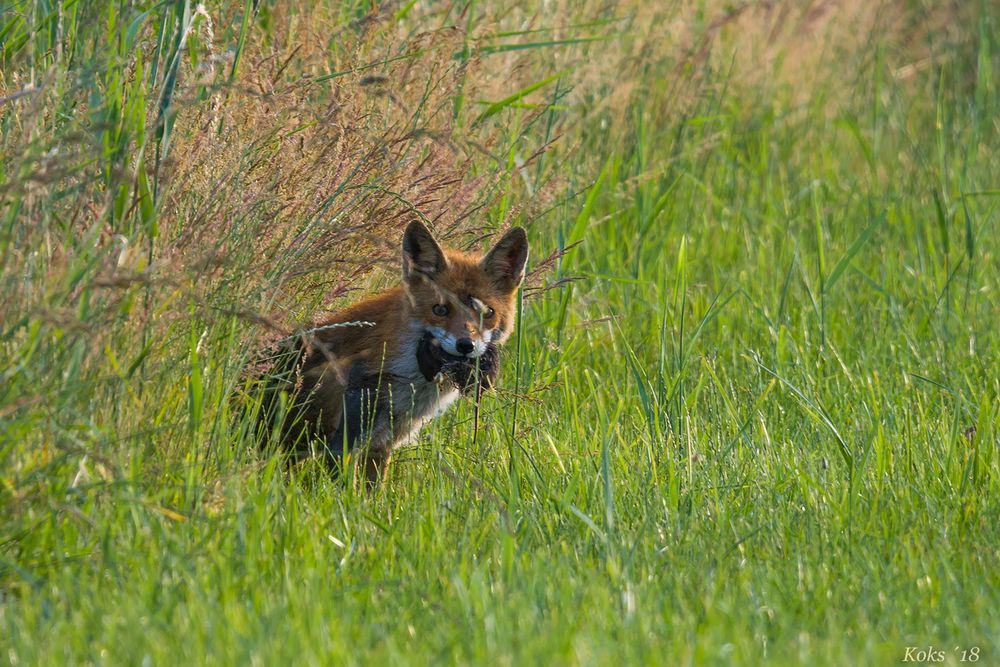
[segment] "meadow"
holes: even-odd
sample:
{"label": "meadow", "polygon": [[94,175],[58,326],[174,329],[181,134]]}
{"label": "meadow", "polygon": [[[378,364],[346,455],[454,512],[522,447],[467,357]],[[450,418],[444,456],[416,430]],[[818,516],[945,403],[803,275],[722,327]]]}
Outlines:
{"label": "meadow", "polygon": [[[166,1],[6,0],[0,3],[0,660],[13,665],[116,664],[720,664],[1000,663],[1000,5],[990,0],[554,1],[323,1],[311,6],[272,0]],[[398,277],[400,230],[416,217],[455,247],[478,247],[512,224],[525,225],[533,248],[516,332],[503,352],[500,385],[482,399],[478,423],[468,399],[431,424],[376,491],[358,490],[313,461],[290,466],[271,435],[259,441],[256,424],[259,349]]]}

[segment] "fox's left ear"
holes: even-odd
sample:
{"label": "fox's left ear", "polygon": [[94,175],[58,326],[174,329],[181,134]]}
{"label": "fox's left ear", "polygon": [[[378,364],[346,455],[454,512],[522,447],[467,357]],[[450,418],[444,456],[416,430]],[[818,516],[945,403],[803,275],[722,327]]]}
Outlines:
{"label": "fox's left ear", "polygon": [[420,221],[413,220],[408,225],[404,233],[402,244],[403,270],[403,278],[408,283],[415,284],[424,279],[433,279],[448,267],[448,262],[442,250],[429,231]]}
{"label": "fox's left ear", "polygon": [[497,286],[511,292],[517,288],[524,278],[525,266],[528,255],[528,243],[525,231],[522,227],[514,227],[505,234],[481,261],[480,266],[491,278]]}

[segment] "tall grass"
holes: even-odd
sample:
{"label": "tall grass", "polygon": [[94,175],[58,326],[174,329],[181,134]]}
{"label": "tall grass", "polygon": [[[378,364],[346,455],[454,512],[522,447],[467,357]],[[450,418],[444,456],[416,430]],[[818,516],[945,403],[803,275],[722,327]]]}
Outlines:
{"label": "tall grass", "polygon": [[[0,8],[0,648],[10,663],[369,663],[879,663],[902,660],[907,646],[935,645],[955,664],[973,646],[986,664],[998,657],[998,390],[998,31],[995,3],[852,2],[544,4],[324,3],[307,11],[280,3],[84,3],[11,2]],[[452,245],[472,246],[509,223],[528,224],[535,259],[498,391],[484,399],[479,435],[464,403],[432,424],[376,494],[358,493],[311,463],[291,468],[255,445],[247,365],[262,345],[395,278],[399,229],[413,216],[427,220]]]}

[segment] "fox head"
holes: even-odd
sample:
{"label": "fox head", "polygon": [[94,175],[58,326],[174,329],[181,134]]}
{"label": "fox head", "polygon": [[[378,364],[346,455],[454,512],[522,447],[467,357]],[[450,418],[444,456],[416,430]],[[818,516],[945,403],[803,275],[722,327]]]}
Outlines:
{"label": "fox head", "polygon": [[528,252],[528,244],[524,228],[512,228],[484,255],[442,248],[420,221],[411,221],[405,231],[402,243],[403,284],[410,302],[412,319],[433,335],[447,354],[472,358],[482,355],[490,344],[501,345],[513,330],[516,313],[515,294],[523,279]]}

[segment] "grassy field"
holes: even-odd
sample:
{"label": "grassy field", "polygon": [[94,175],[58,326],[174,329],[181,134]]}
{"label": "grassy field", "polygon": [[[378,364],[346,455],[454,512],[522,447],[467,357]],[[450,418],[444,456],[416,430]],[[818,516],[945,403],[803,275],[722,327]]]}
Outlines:
{"label": "grassy field", "polygon": [[[7,0],[0,9],[0,660],[14,664],[894,664],[906,660],[1000,664],[1000,5],[985,1],[640,2],[325,2],[306,12],[277,2],[103,2]],[[468,401],[432,424],[375,493],[358,492],[312,462],[292,467],[253,438],[252,360],[262,344],[397,278],[400,230],[418,216],[454,246],[472,246],[510,224],[525,224],[533,247],[519,328],[504,352],[500,388],[484,398],[477,436]]]}

